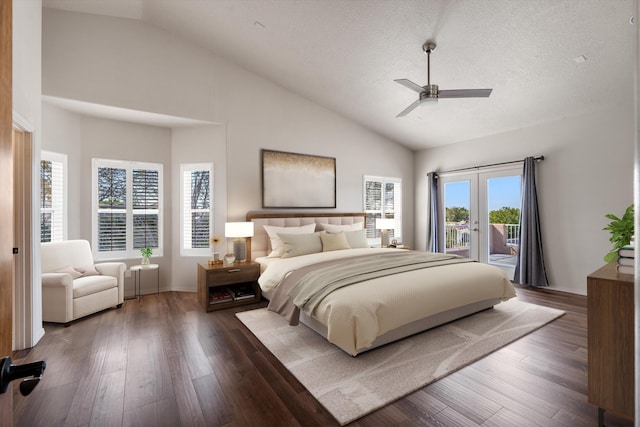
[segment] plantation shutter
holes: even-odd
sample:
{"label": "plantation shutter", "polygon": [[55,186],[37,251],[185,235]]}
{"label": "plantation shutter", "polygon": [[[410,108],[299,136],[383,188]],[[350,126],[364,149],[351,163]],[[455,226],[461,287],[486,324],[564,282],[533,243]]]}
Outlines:
{"label": "plantation shutter", "polygon": [[367,216],[366,236],[370,244],[374,245],[379,244],[380,235],[380,231],[375,228],[376,219],[394,219],[395,226],[394,229],[389,231],[390,237],[401,241],[402,235],[402,197],[401,180],[398,178],[392,178],[369,176],[364,176],[364,210]]}
{"label": "plantation shutter", "polygon": [[376,219],[382,218],[382,181],[368,179],[365,182],[365,202],[366,224],[366,237],[369,239],[379,238],[379,233],[375,227]]}
{"label": "plantation shutter", "polygon": [[142,169],[133,168],[132,173],[132,201],[133,223],[133,249],[150,248],[157,248],[159,240],[159,175],[158,170]]}
{"label": "plantation shutter", "polygon": [[42,156],[40,172],[41,218],[41,242],[46,242],[61,241],[65,239],[65,181],[64,177],[66,160],[66,155],[42,151]]}
{"label": "plantation shutter", "polygon": [[181,249],[182,255],[200,256],[209,255],[210,239],[213,226],[211,203],[212,183],[212,164],[190,164],[181,166],[182,186],[181,190],[182,196],[182,209],[181,214],[182,222]]}
{"label": "plantation shutter", "polygon": [[402,198],[401,183],[398,181],[385,182],[385,199],[384,218],[394,218],[395,229],[390,231],[390,238],[392,238],[400,240],[402,233],[402,213],[401,209],[402,203]]}
{"label": "plantation shutter", "polygon": [[41,160],[41,183],[40,187],[41,203],[41,242],[51,242],[53,233],[52,228],[52,188],[53,184],[52,169],[52,161]]}
{"label": "plantation shutter", "polygon": [[126,209],[127,187],[126,182],[127,172],[125,168],[105,167],[98,167],[98,184],[97,193],[98,217],[97,221],[98,235],[98,252],[105,252],[126,251],[127,247],[127,232]]}
{"label": "plantation shutter", "polygon": [[162,241],[162,198],[163,164],[133,162],[102,159],[93,159],[93,215],[96,220],[93,224],[93,243],[94,259],[118,259],[139,257],[141,248],[152,248],[154,256],[163,256]]}

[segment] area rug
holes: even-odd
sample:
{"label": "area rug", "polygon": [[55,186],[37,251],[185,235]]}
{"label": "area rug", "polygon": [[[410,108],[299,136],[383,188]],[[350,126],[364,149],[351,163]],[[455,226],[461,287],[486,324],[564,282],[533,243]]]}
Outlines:
{"label": "area rug", "polygon": [[563,311],[536,305],[513,299],[487,310],[353,357],[333,345],[304,325],[293,327],[281,316],[265,308],[237,313],[239,319],[278,359],[342,425],[368,414],[473,362],[533,331],[562,315]]}

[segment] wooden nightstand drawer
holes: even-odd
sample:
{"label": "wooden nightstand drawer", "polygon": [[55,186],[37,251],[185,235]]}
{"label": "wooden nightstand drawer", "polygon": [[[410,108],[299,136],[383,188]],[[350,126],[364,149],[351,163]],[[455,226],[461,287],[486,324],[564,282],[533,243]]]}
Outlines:
{"label": "wooden nightstand drawer", "polygon": [[243,282],[248,282],[257,280],[259,276],[259,266],[232,267],[215,270],[207,272],[207,284],[217,286]]}

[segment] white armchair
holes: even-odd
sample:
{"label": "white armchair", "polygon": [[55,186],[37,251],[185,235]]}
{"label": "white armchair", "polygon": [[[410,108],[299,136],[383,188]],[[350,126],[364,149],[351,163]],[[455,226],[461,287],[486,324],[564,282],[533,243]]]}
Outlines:
{"label": "white armchair", "polygon": [[71,321],[114,306],[121,308],[124,298],[124,273],[127,264],[120,262],[109,262],[94,264],[93,258],[89,242],[85,240],[67,240],[69,241],[41,243],[42,293],[43,321],[70,324]]}

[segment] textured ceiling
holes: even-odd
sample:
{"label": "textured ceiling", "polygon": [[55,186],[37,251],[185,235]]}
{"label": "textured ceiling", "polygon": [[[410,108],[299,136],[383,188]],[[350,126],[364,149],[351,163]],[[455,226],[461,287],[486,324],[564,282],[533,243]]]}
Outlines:
{"label": "textured ceiling", "polygon": [[[466,1],[412,0],[393,1],[381,0],[43,0],[44,6],[141,20],[176,34],[412,149],[421,149],[490,135],[614,106],[632,99],[635,27],[629,22],[635,10],[633,0],[470,0]],[[431,82],[443,89],[494,88],[490,98],[464,99],[443,99],[433,106],[419,108],[404,118],[394,117],[417,98],[417,94],[395,83],[394,79],[407,78],[421,85],[426,85],[426,57],[420,48],[427,39],[436,41],[437,47],[431,57]],[[576,61],[582,55],[587,61]]]}

